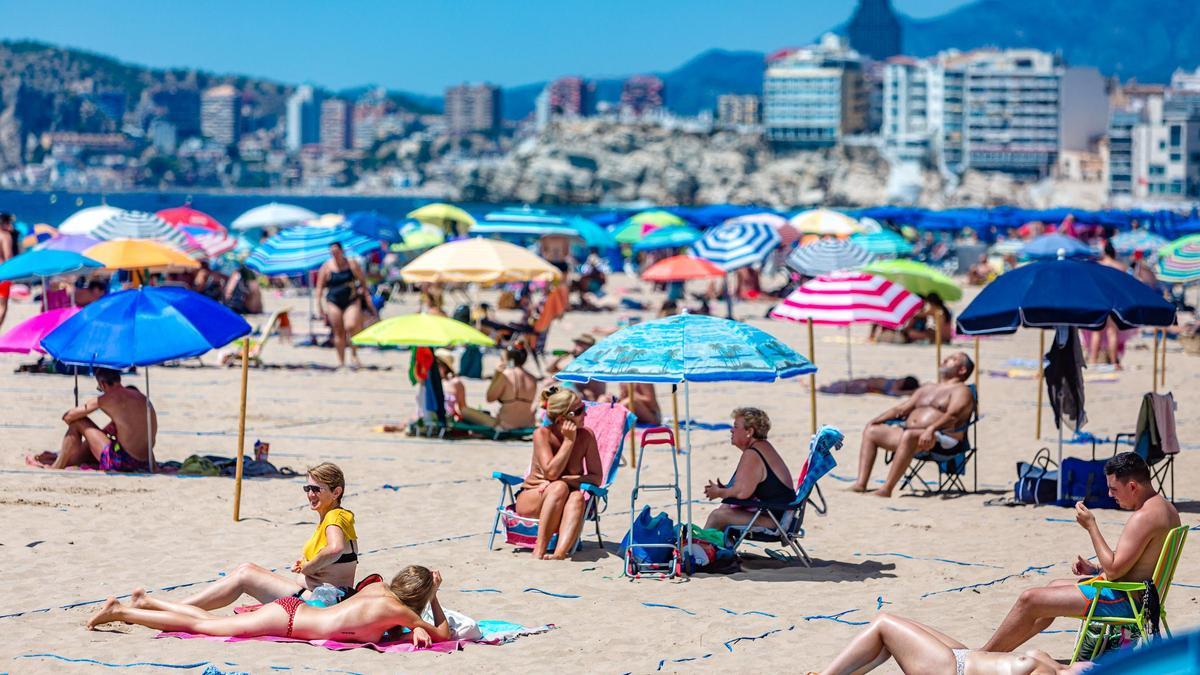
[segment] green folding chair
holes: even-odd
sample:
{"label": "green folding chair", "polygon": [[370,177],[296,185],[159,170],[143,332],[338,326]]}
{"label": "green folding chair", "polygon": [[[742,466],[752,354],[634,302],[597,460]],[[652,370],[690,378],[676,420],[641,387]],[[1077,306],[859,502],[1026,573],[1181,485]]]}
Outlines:
{"label": "green folding chair", "polygon": [[[1080,657],[1089,628],[1097,625],[1101,630],[1087,659],[1094,660],[1104,649],[1111,630],[1127,627],[1136,627],[1140,643],[1148,642],[1147,619],[1144,608],[1140,604],[1141,596],[1147,589],[1145,582],[1117,582],[1097,580],[1090,583],[1095,589],[1112,589],[1126,594],[1135,614],[1130,617],[1097,617],[1093,616],[1099,601],[1091,601],[1087,616],[1082,617],[1075,648],[1071,663],[1075,663]],[[1171,634],[1167,621],[1165,603],[1189,528],[1185,525],[1172,529],[1165,541],[1152,578],[1154,584],[1158,591],[1160,608],[1159,623],[1169,638]]]}

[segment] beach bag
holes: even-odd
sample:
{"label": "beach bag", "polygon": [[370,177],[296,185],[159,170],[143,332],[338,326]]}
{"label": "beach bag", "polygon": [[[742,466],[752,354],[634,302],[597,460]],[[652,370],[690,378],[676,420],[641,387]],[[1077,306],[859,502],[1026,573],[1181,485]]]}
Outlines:
{"label": "beach bag", "polygon": [[633,544],[630,558],[639,564],[664,564],[672,558],[672,547],[660,547],[644,548],[638,544],[675,544],[675,525],[666,512],[650,517],[650,505],[645,505],[623,538],[620,545],[620,553],[624,557],[632,538]]}
{"label": "beach bag", "polygon": [[1082,500],[1088,508],[1118,508],[1116,501],[1108,495],[1107,479],[1104,470],[1105,460],[1088,460],[1076,458],[1064,458],[1060,471],[1064,481],[1064,506]]}
{"label": "beach bag", "polygon": [[459,375],[463,377],[475,379],[482,379],[482,353],[480,348],[475,345],[468,345],[464,349],[459,362]]}
{"label": "beach bag", "polygon": [[1032,504],[1053,503],[1057,497],[1057,488],[1058,472],[1050,467],[1055,464],[1050,458],[1049,448],[1042,447],[1031,462],[1017,462],[1017,480],[1014,484],[1014,496],[1017,502]]}

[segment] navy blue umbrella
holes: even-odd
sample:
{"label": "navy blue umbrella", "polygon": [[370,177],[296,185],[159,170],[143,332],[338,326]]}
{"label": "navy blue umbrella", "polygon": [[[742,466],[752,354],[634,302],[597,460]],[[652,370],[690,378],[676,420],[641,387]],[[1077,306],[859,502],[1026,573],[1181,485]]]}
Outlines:
{"label": "navy blue umbrella", "polygon": [[403,223],[398,223],[374,211],[368,212],[363,211],[349,214],[345,218],[349,229],[368,238],[378,240],[388,244],[403,243],[403,237],[399,230]]}
{"label": "navy blue umbrella", "polygon": [[1025,259],[1044,260],[1054,260],[1061,256],[1068,258],[1096,258],[1096,252],[1078,239],[1058,233],[1051,233],[1034,238],[1021,249],[1020,256]]}

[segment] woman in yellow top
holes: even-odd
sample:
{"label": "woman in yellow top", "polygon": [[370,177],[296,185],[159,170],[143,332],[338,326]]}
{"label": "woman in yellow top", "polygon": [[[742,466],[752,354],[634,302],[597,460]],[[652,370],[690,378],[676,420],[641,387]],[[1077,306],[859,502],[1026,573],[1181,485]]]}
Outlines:
{"label": "woman in yellow top", "polygon": [[264,604],[289,596],[301,598],[305,592],[323,584],[331,584],[348,592],[354,585],[358,554],[353,514],[340,506],[345,487],[344,474],[336,465],[326,462],[309,469],[304,489],[311,508],[320,515],[320,524],[303,548],[302,555],[290,568],[299,578],[281,575],[252,563],[242,563],[232,573],[182,602],[209,611],[230,605],[246,593]]}

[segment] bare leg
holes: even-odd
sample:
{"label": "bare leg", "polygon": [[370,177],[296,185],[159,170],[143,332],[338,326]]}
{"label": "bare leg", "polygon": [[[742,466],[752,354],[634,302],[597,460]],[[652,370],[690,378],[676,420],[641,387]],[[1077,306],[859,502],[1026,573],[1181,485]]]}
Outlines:
{"label": "bare leg", "polygon": [[[361,306],[357,300],[343,311],[343,344],[347,343],[348,339],[362,330],[362,325],[363,319]],[[352,365],[357,368],[361,366],[357,353],[357,347],[350,342],[349,344]]]}
{"label": "bare leg", "polygon": [[951,650],[936,634],[920,623],[885,613],[881,613],[822,671],[822,675],[835,675],[867,672],[886,661],[889,656],[895,658],[902,671],[908,673],[930,673],[955,672],[955,660]]}
{"label": "bare leg", "polygon": [[[715,529],[721,531],[730,526],[738,526],[750,524],[756,512],[742,509],[737,509],[726,505],[722,505],[709,514],[705,524],[705,529]],[[769,517],[765,515],[757,519],[757,525],[764,526],[773,525]]]}
{"label": "bare leg", "polygon": [[917,443],[923,430],[907,429],[902,434],[883,486],[874,492],[875,496],[890,497],[895,487],[903,476],[917,451]]}
{"label": "bare leg", "polygon": [[133,608],[161,611],[169,611],[201,618],[216,618],[217,615],[194,606],[149,597],[143,588],[137,588],[131,593],[129,606]]}
{"label": "bare leg", "polygon": [[339,367],[345,367],[345,353],[347,340],[343,310],[331,302],[326,302],[326,314],[332,330],[334,346],[336,351]]}
{"label": "bare leg", "polygon": [[90,630],[102,624],[114,621],[132,623],[163,631],[180,631],[217,636],[235,636],[250,637],[286,633],[288,620],[286,611],[275,605],[269,605],[258,611],[226,617],[204,618],[174,612],[132,608],[121,605],[115,598],[109,598],[105,605],[87,624]]}
{"label": "bare leg", "polygon": [[542,559],[547,557],[547,551],[551,537],[558,532],[563,513],[570,490],[566,483],[559,481],[555,481],[546,488],[539,518],[538,535],[534,555],[535,559]]}
{"label": "bare leg", "polygon": [[6,295],[0,299],[0,326],[2,326],[5,320],[8,308],[9,297]]}
{"label": "bare leg", "polygon": [[230,605],[244,594],[250,595],[260,602],[265,603],[303,591],[304,587],[296,581],[273,573],[257,565],[250,563],[242,563],[231,574],[207,587],[198,593],[184,600],[181,604],[191,605],[206,610],[216,609]]}
{"label": "bare leg", "polygon": [[1086,612],[1087,602],[1074,584],[1055,583],[1050,586],[1030,589],[1023,592],[994,634],[982,648],[985,651],[1011,652],[1046,628],[1058,617],[1079,616]]}
{"label": "bare leg", "polygon": [[1119,331],[1115,322],[1110,318],[1105,327],[1106,352],[1108,356],[1109,362],[1115,369],[1121,369],[1118,350],[1119,344]]}
{"label": "bare leg", "polygon": [[583,519],[586,502],[583,491],[577,490],[569,493],[562,514],[562,519],[558,529],[559,537],[553,558],[561,560],[565,559],[571,554],[580,535],[583,525]]}
{"label": "bare leg", "polygon": [[851,489],[858,492],[867,492],[867,487],[879,447],[888,450],[898,448],[904,431],[900,426],[881,424],[870,424],[863,431],[859,455],[859,466],[857,479]]}
{"label": "bare leg", "polygon": [[88,418],[84,418],[69,424],[61,446],[59,455],[52,468],[63,469],[73,466],[99,461],[102,451],[110,442],[106,434],[93,422]]}

